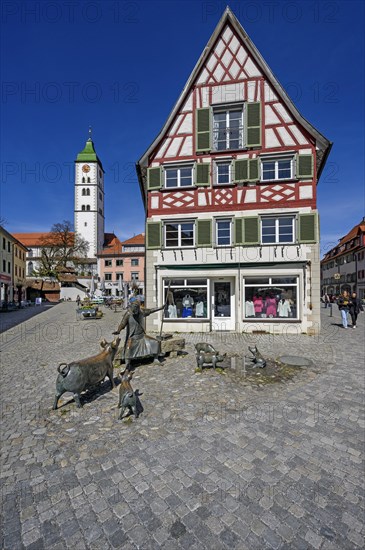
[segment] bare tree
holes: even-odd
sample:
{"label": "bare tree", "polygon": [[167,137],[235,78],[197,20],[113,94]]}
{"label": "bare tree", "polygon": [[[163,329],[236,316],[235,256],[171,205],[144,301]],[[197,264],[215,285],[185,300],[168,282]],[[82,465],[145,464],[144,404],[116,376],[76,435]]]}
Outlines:
{"label": "bare tree", "polygon": [[73,227],[70,221],[64,221],[61,223],[57,223],[53,225],[50,232],[41,239],[41,250],[40,267],[37,273],[42,276],[57,276],[57,268],[77,264],[80,259],[87,256],[89,245],[86,240],[73,231]]}

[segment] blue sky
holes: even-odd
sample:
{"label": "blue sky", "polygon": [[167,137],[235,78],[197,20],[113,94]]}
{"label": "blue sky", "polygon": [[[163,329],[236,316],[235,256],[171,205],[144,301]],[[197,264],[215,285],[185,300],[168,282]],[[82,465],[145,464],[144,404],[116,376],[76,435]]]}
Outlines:
{"label": "blue sky", "polygon": [[[106,171],[106,231],[113,231],[123,240],[144,230],[144,213],[134,165],[159,132],[226,6],[226,2],[202,1],[80,1],[2,2],[2,31],[1,204],[1,217],[6,219],[5,227],[9,232],[48,231],[53,224],[66,219],[73,221],[74,180],[73,161],[88,137],[88,126],[92,124],[94,145]],[[364,41],[363,37],[364,1],[256,1],[245,2],[232,1],[229,5],[301,113],[334,144],[332,151],[318,186],[318,205],[321,215],[322,253],[333,245],[364,216]]]}

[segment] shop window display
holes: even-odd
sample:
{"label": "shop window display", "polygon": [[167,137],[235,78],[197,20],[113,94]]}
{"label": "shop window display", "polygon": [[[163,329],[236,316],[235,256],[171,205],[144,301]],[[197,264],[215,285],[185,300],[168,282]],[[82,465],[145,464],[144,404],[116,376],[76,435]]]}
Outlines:
{"label": "shop window display", "polygon": [[199,319],[206,319],[208,314],[207,301],[207,279],[177,279],[175,280],[164,280],[164,294],[166,306],[164,312],[164,319],[170,319],[191,320],[192,318]]}
{"label": "shop window display", "polygon": [[255,277],[248,277],[244,279],[244,319],[277,320],[298,319],[298,310],[297,306],[298,294],[298,277]]}

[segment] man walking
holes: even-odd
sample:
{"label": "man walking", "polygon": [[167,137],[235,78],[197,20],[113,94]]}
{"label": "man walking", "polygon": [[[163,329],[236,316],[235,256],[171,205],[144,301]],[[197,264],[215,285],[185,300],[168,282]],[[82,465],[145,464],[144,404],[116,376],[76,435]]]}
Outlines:
{"label": "man walking", "polygon": [[364,311],[360,300],[357,296],[357,292],[353,292],[349,300],[349,310],[352,321],[352,328],[355,329],[356,327],[357,318],[360,311]]}

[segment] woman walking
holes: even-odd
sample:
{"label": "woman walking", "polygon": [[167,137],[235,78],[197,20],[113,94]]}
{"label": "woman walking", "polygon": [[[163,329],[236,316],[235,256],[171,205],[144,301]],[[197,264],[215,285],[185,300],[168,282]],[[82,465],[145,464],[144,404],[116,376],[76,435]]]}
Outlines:
{"label": "woman walking", "polygon": [[337,304],[341,313],[342,321],[343,328],[347,329],[348,328],[348,324],[347,315],[349,311],[349,295],[348,291],[344,290],[337,300]]}
{"label": "woman walking", "polygon": [[353,292],[351,295],[349,302],[349,310],[352,321],[352,328],[355,329],[356,327],[357,318],[360,311],[364,311],[360,300],[357,296],[357,292]]}

